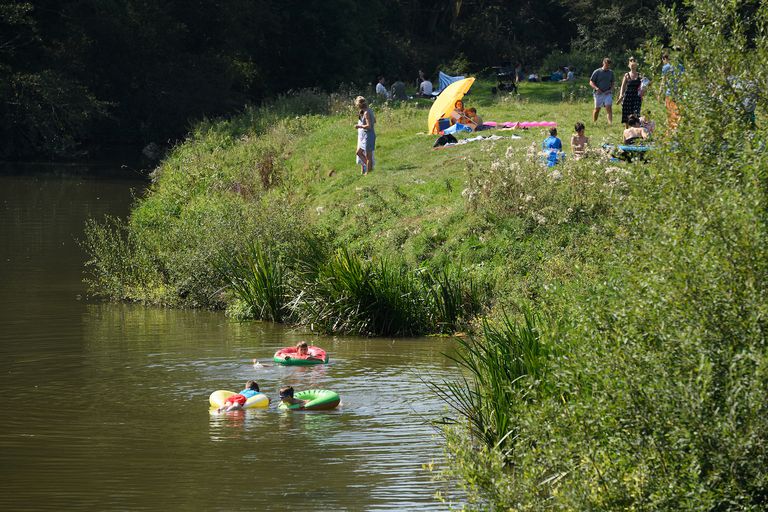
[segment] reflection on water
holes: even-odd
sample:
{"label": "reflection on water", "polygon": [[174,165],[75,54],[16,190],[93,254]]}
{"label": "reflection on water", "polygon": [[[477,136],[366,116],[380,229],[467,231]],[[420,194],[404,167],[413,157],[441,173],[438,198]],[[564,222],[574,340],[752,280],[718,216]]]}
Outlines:
{"label": "reflection on water", "polygon": [[[441,339],[387,340],[332,337],[311,338],[331,354],[328,366],[288,367],[271,365],[271,354],[306,337],[302,332],[266,323],[233,323],[219,313],[160,309],[121,304],[99,304],[80,299],[83,255],[75,243],[86,217],[125,213],[130,202],[130,183],[56,179],[0,178],[0,202],[3,230],[0,244],[0,303],[1,403],[6,412],[0,420],[0,510],[117,510],[156,509],[229,510],[404,510],[444,508],[432,499],[436,487],[422,467],[442,452],[427,419],[442,414],[444,406],[427,391],[421,379],[449,378],[456,371],[443,354],[451,344]],[[252,377],[274,401],[269,410],[251,410],[212,416],[208,414],[208,395],[217,388],[238,391]],[[343,397],[339,410],[327,412],[286,412],[275,409],[278,388],[285,385],[336,390]],[[258,358],[264,365],[255,369],[251,359]]]}

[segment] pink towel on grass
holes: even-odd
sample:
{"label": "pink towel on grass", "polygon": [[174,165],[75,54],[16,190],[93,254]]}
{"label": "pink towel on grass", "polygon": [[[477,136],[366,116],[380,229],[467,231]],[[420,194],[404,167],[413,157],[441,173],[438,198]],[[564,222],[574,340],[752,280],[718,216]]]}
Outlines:
{"label": "pink towel on grass", "polygon": [[526,128],[545,127],[554,127],[558,126],[556,122],[541,121],[527,122],[507,122],[499,123],[491,121],[487,122],[484,122],[483,125],[488,127],[495,128],[499,126],[506,128],[518,128],[522,129]]}

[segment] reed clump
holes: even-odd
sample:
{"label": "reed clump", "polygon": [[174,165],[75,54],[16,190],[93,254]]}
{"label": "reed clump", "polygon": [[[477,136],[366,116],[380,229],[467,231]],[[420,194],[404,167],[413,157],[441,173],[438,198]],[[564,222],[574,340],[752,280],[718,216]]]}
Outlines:
{"label": "reed clump", "polygon": [[251,245],[244,254],[224,258],[220,268],[230,292],[237,299],[239,316],[276,321],[287,321],[307,326],[316,331],[329,333],[338,332],[370,336],[405,336],[435,333],[450,333],[470,323],[484,308],[483,288],[470,278],[460,279],[460,273],[446,270],[434,273],[423,270],[414,271],[401,262],[390,260],[367,260],[347,249],[338,249],[326,258],[300,257],[284,262],[259,246]]}
{"label": "reed clump", "polygon": [[[457,355],[448,356],[463,370],[464,377],[457,381],[431,384],[432,389],[464,420],[474,439],[479,441],[488,449],[497,450],[503,454],[508,454],[512,451],[516,438],[516,428],[513,412],[518,404],[525,402],[541,381],[551,349],[543,340],[539,316],[529,309],[524,309],[522,321],[515,321],[505,313],[498,322],[483,320],[481,334],[476,337],[459,338]],[[444,420],[442,425],[455,425],[455,420]]]}

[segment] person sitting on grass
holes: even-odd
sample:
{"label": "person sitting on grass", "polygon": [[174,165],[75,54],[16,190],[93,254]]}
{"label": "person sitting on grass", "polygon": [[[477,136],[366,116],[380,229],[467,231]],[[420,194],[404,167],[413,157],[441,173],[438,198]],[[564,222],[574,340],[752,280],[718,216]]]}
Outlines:
{"label": "person sitting on grass", "polygon": [[304,406],[308,401],[294,398],[294,388],[291,386],[282,387],[279,391],[279,397],[282,403],[289,407],[293,405],[297,405]]}
{"label": "person sitting on grass", "polygon": [[470,126],[473,126],[474,131],[478,131],[484,129],[483,125],[483,121],[481,117],[477,113],[476,107],[466,108],[465,113],[467,117],[471,122]]}
{"label": "person sitting on grass", "polygon": [[428,77],[424,77],[422,81],[420,82],[418,92],[419,95],[426,98],[433,98],[433,85]]}
{"label": "person sitting on grass", "polygon": [[573,154],[575,159],[579,159],[585,156],[589,142],[589,138],[585,134],[585,126],[583,122],[576,122],[574,129],[575,132],[572,136],[570,142]]}
{"label": "person sitting on grass", "polygon": [[553,127],[549,129],[549,137],[546,138],[542,144],[543,153],[549,168],[557,164],[562,152],[562,142],[557,136],[557,129]]}
{"label": "person sitting on grass", "polygon": [[245,389],[238,393],[227,398],[222,406],[217,411],[218,413],[225,412],[230,412],[242,409],[249,398],[250,398],[260,393],[258,383],[252,380],[248,380],[245,384]]}
{"label": "person sitting on grass", "polygon": [[454,110],[450,113],[451,125],[460,124],[470,126],[474,129],[474,126],[472,126],[472,120],[468,116],[464,108],[463,100],[457,100],[454,106],[455,106]]}
{"label": "person sitting on grass", "polygon": [[628,119],[628,128],[625,129],[623,133],[623,140],[625,145],[636,145],[648,139],[650,134],[641,124],[639,117],[635,114],[631,114]]}

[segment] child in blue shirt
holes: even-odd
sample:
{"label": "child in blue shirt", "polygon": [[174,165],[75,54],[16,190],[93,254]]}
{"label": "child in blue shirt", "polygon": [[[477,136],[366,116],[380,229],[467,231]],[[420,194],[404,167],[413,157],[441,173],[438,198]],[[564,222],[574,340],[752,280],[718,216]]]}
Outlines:
{"label": "child in blue shirt", "polygon": [[558,163],[558,159],[562,151],[562,142],[557,136],[557,129],[554,127],[549,129],[549,137],[546,138],[542,144],[542,148],[548,167],[552,167]]}
{"label": "child in blue shirt", "polygon": [[245,385],[245,389],[234,395],[228,397],[222,407],[218,409],[219,413],[224,411],[229,412],[242,409],[248,399],[260,393],[258,383],[252,380],[248,380]]}

